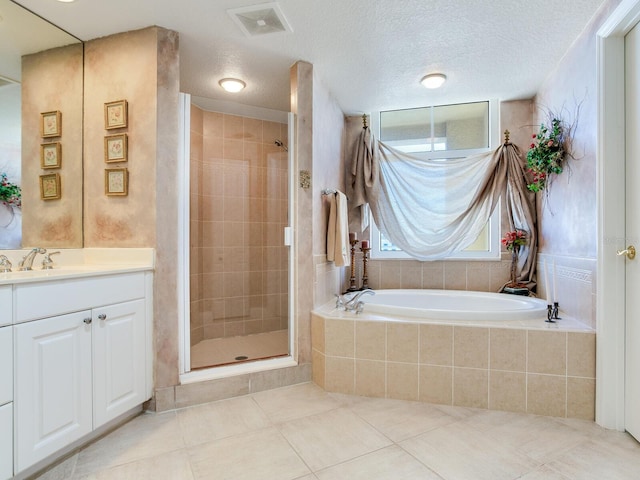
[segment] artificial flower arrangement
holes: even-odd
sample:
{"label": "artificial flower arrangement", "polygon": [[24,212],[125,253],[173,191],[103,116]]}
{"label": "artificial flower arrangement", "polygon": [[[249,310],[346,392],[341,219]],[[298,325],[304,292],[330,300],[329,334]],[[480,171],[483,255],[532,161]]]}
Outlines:
{"label": "artificial flower arrangement", "polygon": [[19,208],[21,207],[21,187],[16,184],[9,181],[6,173],[2,172],[4,173],[0,173],[0,203],[2,203],[9,206],[13,206]]}
{"label": "artificial flower arrangement", "polygon": [[522,230],[517,229],[515,230],[506,232],[501,240],[502,246],[503,244],[508,251],[512,252],[511,277],[511,281],[505,286],[511,289],[516,289],[511,293],[516,293],[523,294],[528,293],[528,290],[524,284],[518,284],[517,277],[518,253],[521,246],[527,244],[526,232]]}
{"label": "artificial flower arrangement", "polygon": [[535,192],[544,191],[548,185],[549,177],[552,174],[559,174],[563,172],[563,163],[566,153],[565,145],[569,132],[560,119],[552,117],[550,126],[548,127],[544,124],[540,124],[540,129],[538,133],[533,135],[534,142],[530,144],[530,149],[527,153],[527,165],[529,173],[531,174],[532,180],[527,186],[529,190]]}
{"label": "artificial flower arrangement", "polygon": [[507,250],[512,251],[516,250],[516,248],[526,244],[526,231],[515,229],[517,230],[506,232],[501,240],[501,242]]}

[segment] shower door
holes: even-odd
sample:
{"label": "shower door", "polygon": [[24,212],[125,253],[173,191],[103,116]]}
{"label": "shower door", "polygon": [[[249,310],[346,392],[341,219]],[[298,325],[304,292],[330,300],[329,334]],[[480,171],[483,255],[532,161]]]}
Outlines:
{"label": "shower door", "polygon": [[190,108],[190,204],[189,225],[190,288],[188,341],[189,352],[185,357],[185,371],[288,356],[291,350],[290,313],[291,247],[285,243],[292,237],[290,233],[291,171],[292,151],[289,147],[289,129],[287,116],[283,120],[261,119],[209,110],[200,102]]}

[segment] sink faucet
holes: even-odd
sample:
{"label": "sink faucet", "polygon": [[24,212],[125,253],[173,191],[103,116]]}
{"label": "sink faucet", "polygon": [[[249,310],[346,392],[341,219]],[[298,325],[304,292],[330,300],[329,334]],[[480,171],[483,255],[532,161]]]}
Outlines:
{"label": "sink faucet", "polygon": [[21,271],[25,271],[32,270],[33,261],[38,253],[42,254],[46,254],[46,249],[37,247],[32,249],[29,253],[22,258],[18,265],[18,269]]}
{"label": "sink faucet", "polygon": [[54,262],[51,257],[51,256],[62,253],[60,251],[56,251],[54,252],[50,252],[46,253],[44,258],[42,262],[42,269],[44,270],[53,269],[53,266]]}
{"label": "sink faucet", "polygon": [[346,311],[359,313],[363,311],[364,302],[359,300],[363,295],[367,294],[371,295],[375,295],[375,291],[368,289],[357,292],[353,297],[349,298],[346,297],[346,294],[341,296],[337,295],[336,308],[342,308]]}
{"label": "sink faucet", "polygon": [[11,272],[12,264],[9,260],[7,256],[4,255],[0,255],[0,273],[4,273]]}

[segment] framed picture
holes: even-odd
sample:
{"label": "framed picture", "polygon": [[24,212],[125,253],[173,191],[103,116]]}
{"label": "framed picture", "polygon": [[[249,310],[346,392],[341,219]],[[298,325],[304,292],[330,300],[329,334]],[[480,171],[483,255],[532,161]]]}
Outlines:
{"label": "framed picture", "polygon": [[61,198],[61,187],[60,176],[57,172],[53,174],[41,175],[40,178],[40,191],[42,200],[52,200]]}
{"label": "framed picture", "polygon": [[112,162],[123,162],[128,160],[127,156],[128,146],[128,138],[126,133],[124,134],[120,134],[105,136],[104,141],[104,152],[105,162],[109,163]]}
{"label": "framed picture", "polygon": [[112,169],[105,169],[105,194],[115,196],[124,196],[128,195],[128,170],[125,168],[116,168]]}
{"label": "framed picture", "polygon": [[42,144],[41,145],[41,169],[49,169],[60,168],[62,159],[61,154],[61,145],[59,142]]}
{"label": "framed picture", "polygon": [[113,102],[105,103],[105,129],[123,128],[127,127],[127,100],[120,100]]}
{"label": "framed picture", "polygon": [[45,138],[50,137],[56,137],[61,135],[61,111],[51,111],[47,112],[41,113],[41,136]]}

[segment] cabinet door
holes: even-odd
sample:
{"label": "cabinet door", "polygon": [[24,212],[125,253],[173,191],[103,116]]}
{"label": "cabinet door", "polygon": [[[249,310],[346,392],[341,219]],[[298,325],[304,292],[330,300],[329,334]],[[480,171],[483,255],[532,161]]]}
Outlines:
{"label": "cabinet door", "polygon": [[11,478],[13,474],[13,414],[12,403],[10,403],[0,407],[0,480],[6,480]]}
{"label": "cabinet door", "polygon": [[0,405],[13,401],[13,345],[12,326],[7,326],[5,327],[0,327]]}
{"label": "cabinet door", "polygon": [[145,393],[146,356],[145,347],[145,304],[143,299],[134,301],[93,309],[93,355],[94,377],[94,429],[147,400]]}
{"label": "cabinet door", "polygon": [[15,343],[15,365],[16,369],[14,406],[16,426],[15,430],[16,472],[21,471],[92,431],[91,372],[91,327],[90,323],[91,311],[85,311],[22,324],[14,327]]}

